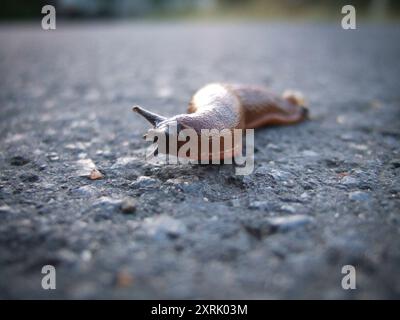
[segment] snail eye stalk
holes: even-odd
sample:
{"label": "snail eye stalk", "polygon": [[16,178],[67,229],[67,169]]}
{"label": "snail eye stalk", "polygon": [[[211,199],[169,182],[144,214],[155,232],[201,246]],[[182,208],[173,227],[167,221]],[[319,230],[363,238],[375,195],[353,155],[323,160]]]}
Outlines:
{"label": "snail eye stalk", "polygon": [[138,106],[134,106],[132,110],[142,116],[148,121],[155,127],[160,123],[165,120],[166,120],[166,118],[151,112],[146,110],[143,108]]}

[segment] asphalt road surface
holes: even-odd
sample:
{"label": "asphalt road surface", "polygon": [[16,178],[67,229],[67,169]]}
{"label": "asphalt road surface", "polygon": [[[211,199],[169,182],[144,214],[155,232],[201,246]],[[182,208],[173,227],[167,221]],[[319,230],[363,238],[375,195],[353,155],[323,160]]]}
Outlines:
{"label": "asphalt road surface", "polygon": [[[39,23],[28,25],[0,25],[0,298],[324,298],[400,298],[400,77],[400,26],[395,24],[377,25],[358,23],[358,30],[342,30],[339,24],[306,24],[130,23],[58,24],[56,31],[42,31]],[[255,131],[255,171],[249,176],[237,176],[232,165],[169,165],[148,163],[142,158],[147,145],[142,136],[150,126],[130,109],[135,103],[167,116],[183,113],[192,94],[203,85],[215,81],[262,84],[281,94],[286,89],[299,89],[307,96],[312,120],[294,126],[265,128]],[[56,271],[56,290],[42,290],[43,265],[53,265]],[[352,265],[356,272],[356,290],[343,290],[342,267]],[[104,178],[92,181],[86,176],[95,166]]]}

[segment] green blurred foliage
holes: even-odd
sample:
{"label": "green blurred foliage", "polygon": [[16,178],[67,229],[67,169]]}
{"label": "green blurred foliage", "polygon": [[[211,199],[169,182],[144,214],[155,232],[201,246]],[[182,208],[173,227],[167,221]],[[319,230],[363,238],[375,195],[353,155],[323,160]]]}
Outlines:
{"label": "green blurred foliage", "polygon": [[221,19],[226,17],[231,18],[318,18],[335,17],[340,15],[341,7],[349,3],[356,7],[358,15],[381,19],[399,16],[400,8],[400,1],[396,0],[327,0],[323,1],[317,0],[46,0],[1,0],[0,19],[22,19],[40,17],[42,5],[51,4],[56,7],[58,17],[70,18],[75,17],[86,18],[109,17],[118,18],[122,17],[157,18],[212,18]]}
{"label": "green blurred foliage", "polygon": [[55,1],[48,1],[42,0],[44,1],[36,0],[38,1],[26,0],[2,0],[0,4],[1,7],[0,12],[0,19],[22,19],[36,17],[41,17],[41,9],[44,5],[49,4],[53,4]]}

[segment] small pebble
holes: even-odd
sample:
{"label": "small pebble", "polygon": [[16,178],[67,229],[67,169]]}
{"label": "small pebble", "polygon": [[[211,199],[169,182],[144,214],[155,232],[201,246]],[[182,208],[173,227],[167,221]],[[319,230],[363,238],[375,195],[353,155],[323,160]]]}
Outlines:
{"label": "small pebble", "polygon": [[368,150],[368,146],[366,145],[360,144],[350,143],[349,146],[354,149],[361,151],[363,151]]}
{"label": "small pebble", "polygon": [[81,254],[81,259],[86,262],[90,261],[92,257],[92,253],[88,250],[84,250]]}
{"label": "small pebble", "polygon": [[266,236],[279,232],[284,232],[291,231],[298,228],[303,227],[313,222],[314,220],[313,218],[305,215],[292,215],[288,216],[273,217],[256,221],[248,221],[244,222],[244,226],[247,231],[252,235],[258,239],[261,239]]}
{"label": "small pebble", "polygon": [[158,216],[150,217],[145,219],[142,226],[146,234],[158,240],[162,241],[167,239],[176,238],[186,232],[186,227],[181,221],[166,215],[160,215]]}
{"label": "small pebble", "polygon": [[292,215],[290,216],[286,216],[270,218],[269,221],[272,227],[278,231],[289,231],[309,224],[315,220],[311,217],[306,215]]}
{"label": "small pebble", "polygon": [[0,205],[0,213],[8,213],[12,211],[10,206],[6,205],[2,205],[1,207]]}
{"label": "small pebble", "polygon": [[291,213],[295,213],[296,209],[292,206],[287,204],[285,204],[281,206],[281,210]]}
{"label": "small pebble", "polygon": [[137,204],[135,199],[130,197],[123,199],[121,203],[120,208],[123,213],[132,213],[136,211]]}
{"label": "small pebble", "polygon": [[230,200],[230,205],[234,207],[240,207],[241,203],[240,199],[235,198]]}
{"label": "small pebble", "polygon": [[58,161],[59,159],[59,157],[57,153],[55,152],[51,152],[47,154],[47,158],[51,161]]}

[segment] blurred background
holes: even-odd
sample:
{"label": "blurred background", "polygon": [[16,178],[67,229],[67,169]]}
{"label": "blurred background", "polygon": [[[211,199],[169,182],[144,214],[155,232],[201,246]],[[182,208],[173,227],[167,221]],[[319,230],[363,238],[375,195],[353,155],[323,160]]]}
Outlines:
{"label": "blurred background", "polygon": [[40,9],[44,4],[53,4],[57,10],[57,16],[68,19],[75,18],[102,18],[163,19],[175,18],[186,19],[218,19],[227,18],[231,19],[250,18],[254,19],[289,18],[325,19],[334,18],[341,14],[337,9],[347,4],[353,4],[357,9],[357,16],[362,18],[375,19],[397,19],[400,15],[400,1],[392,0],[355,0],[351,1],[343,0],[282,0],[278,1],[268,0],[146,0],[46,0],[41,1],[19,0],[3,0],[1,6],[0,19],[4,20],[25,19],[32,19],[40,15]]}

